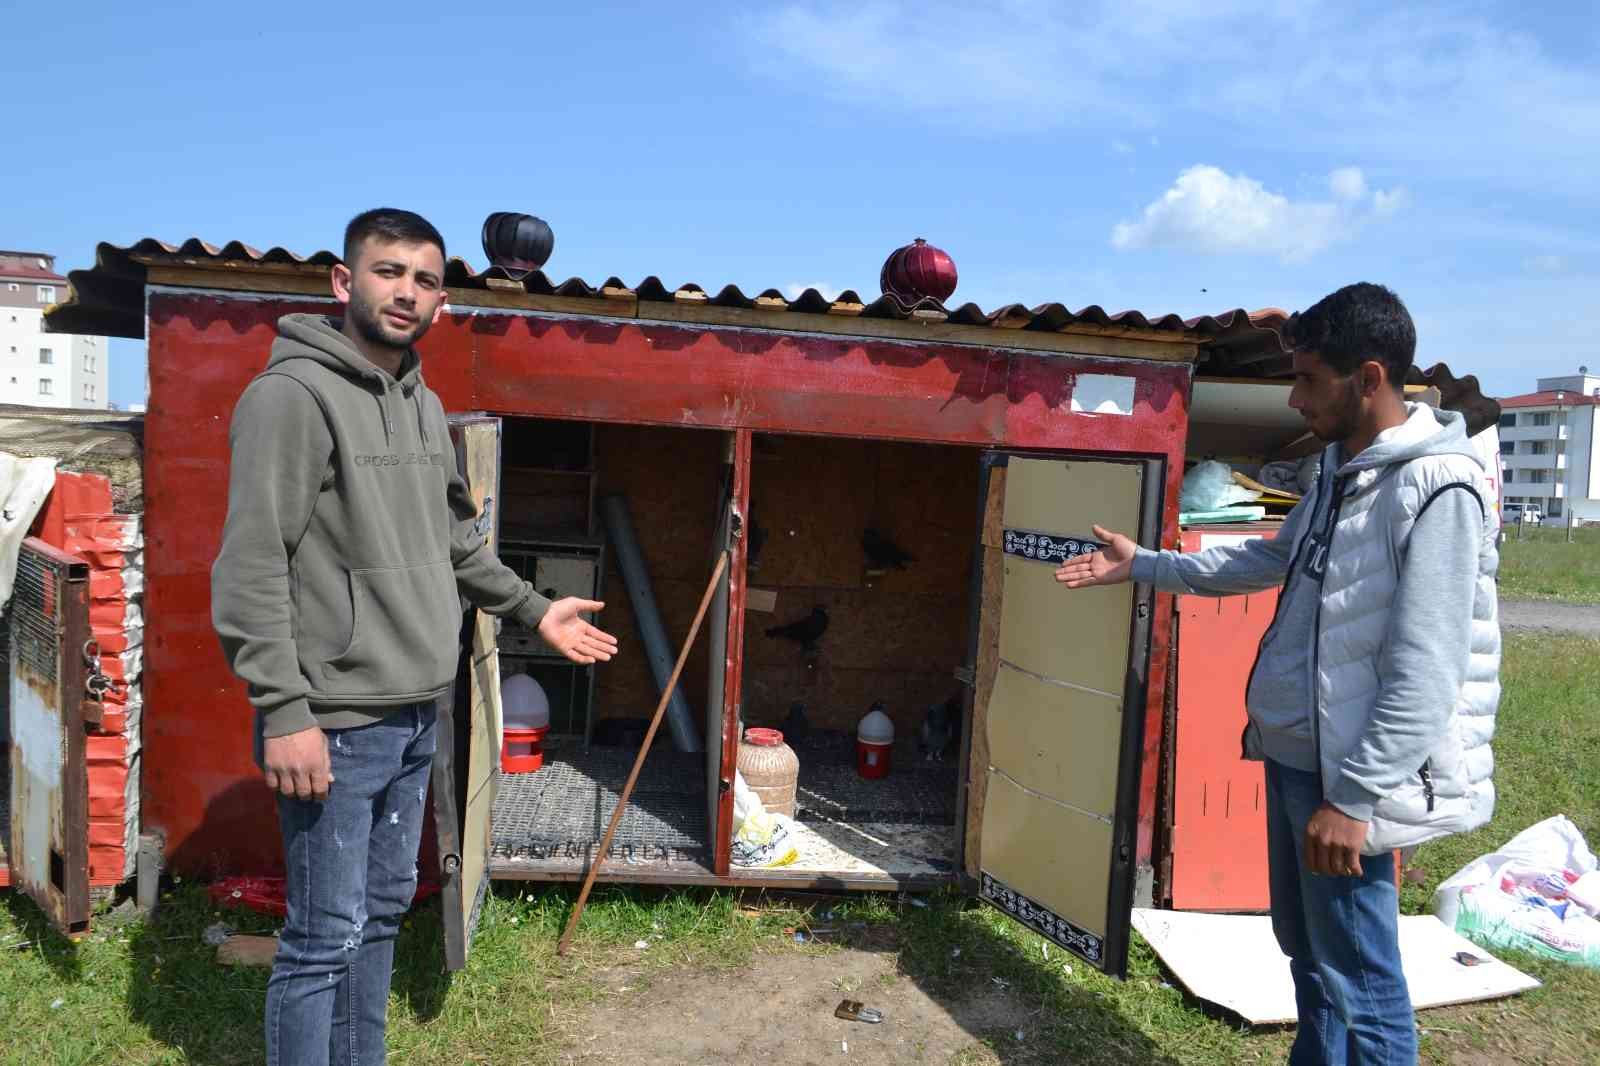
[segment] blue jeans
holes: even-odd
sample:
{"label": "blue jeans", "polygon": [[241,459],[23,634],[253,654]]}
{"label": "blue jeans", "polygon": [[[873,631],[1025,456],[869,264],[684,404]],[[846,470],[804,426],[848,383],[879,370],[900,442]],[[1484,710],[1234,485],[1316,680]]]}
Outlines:
{"label": "blue jeans", "polygon": [[1418,1054],[1414,1013],[1401,964],[1398,940],[1398,901],[1393,853],[1361,857],[1361,877],[1334,877],[1310,874],[1304,864],[1304,835],[1310,819],[1324,801],[1320,776],[1266,761],[1269,870],[1273,929],[1282,951],[1290,958],[1300,1025],[1289,1059],[1290,1066],[1413,1066]]}
{"label": "blue jeans", "polygon": [[435,741],[435,705],[431,702],[408,706],[366,726],[326,731],[334,781],[324,802],[277,798],[286,862],[287,915],[267,992],[265,1024],[268,1066],[359,1065],[384,1063],[386,1018],[396,934],[416,891],[418,850]]}

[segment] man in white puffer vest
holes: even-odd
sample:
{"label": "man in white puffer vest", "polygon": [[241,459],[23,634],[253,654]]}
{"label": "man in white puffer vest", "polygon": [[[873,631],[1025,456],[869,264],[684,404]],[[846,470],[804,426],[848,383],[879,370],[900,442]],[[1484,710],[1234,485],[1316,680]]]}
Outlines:
{"label": "man in white puffer vest", "polygon": [[1483,466],[1468,439],[1463,416],[1404,402],[1403,383],[1414,359],[1415,326],[1400,299],[1381,286],[1363,283],[1341,289],[1290,320],[1285,333],[1294,351],[1295,382],[1288,401],[1326,445],[1317,481],[1274,537],[1192,554],[1139,550],[1129,538],[1095,527],[1106,549],[1065,563],[1056,578],[1070,589],[1135,580],[1171,593],[1222,596],[1283,586],[1273,624],[1263,638],[1247,691],[1246,758],[1265,759],[1272,917],[1295,982],[1300,1024],[1290,1064],[1411,1064],[1418,1056],[1414,1019],[1398,948],[1398,905],[1393,850],[1481,826],[1494,811],[1491,741],[1499,694],[1500,640],[1495,582],[1497,525]]}

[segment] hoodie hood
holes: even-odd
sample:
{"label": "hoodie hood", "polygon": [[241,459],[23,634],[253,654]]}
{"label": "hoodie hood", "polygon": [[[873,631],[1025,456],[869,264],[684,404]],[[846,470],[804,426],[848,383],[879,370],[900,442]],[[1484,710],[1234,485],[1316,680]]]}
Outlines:
{"label": "hoodie hood", "polygon": [[421,402],[422,382],[419,358],[414,349],[407,349],[398,377],[393,377],[367,359],[340,330],[340,320],[313,314],[289,314],[278,320],[279,335],[272,346],[267,368],[279,368],[290,360],[307,359],[360,383],[371,391],[376,401],[376,409],[383,422],[386,442],[392,442],[395,430],[389,395],[397,389],[411,403],[418,429],[425,445],[429,439]]}
{"label": "hoodie hood", "polygon": [[[1407,403],[1408,417],[1405,423],[1384,434],[1368,448],[1338,468],[1338,476],[1343,477],[1384,469],[1426,456],[1459,455],[1469,457],[1481,470],[1484,464],[1466,434],[1466,418],[1458,412],[1438,410],[1421,403]],[[1330,449],[1341,449],[1342,445],[1333,445]]]}

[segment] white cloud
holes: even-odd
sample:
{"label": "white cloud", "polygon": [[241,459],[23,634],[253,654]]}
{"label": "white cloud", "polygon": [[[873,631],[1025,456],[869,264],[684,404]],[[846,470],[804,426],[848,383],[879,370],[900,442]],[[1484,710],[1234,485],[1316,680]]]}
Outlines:
{"label": "white cloud", "polygon": [[[1326,5],[1307,0],[1188,2],[1184,0],[1090,0],[1070,5],[1028,0],[969,5],[951,0],[796,0],[749,20],[750,63],[765,76],[790,79],[800,92],[978,132],[1098,129],[1133,144],[1176,126],[1320,158],[1356,154],[1386,169],[1439,175],[1455,182],[1514,186],[1587,198],[1600,142],[1600,66],[1552,54],[1530,33],[1530,22],[1488,5]],[[1205,62],[1194,62],[1196,45],[1204,43]]]}
{"label": "white cloud", "polygon": [[826,299],[830,301],[836,300],[843,289],[827,281],[806,283],[792,282],[783,285],[783,292],[790,301],[797,300],[808,289],[814,288]]}
{"label": "white cloud", "polygon": [[1336,169],[1329,175],[1329,188],[1335,197],[1344,201],[1359,201],[1365,196],[1366,188],[1365,176],[1359,167],[1349,166]]}
{"label": "white cloud", "polygon": [[1369,212],[1364,206],[1365,182],[1359,168],[1342,168],[1329,176],[1329,186],[1340,201],[1292,200],[1244,174],[1232,175],[1215,166],[1202,164],[1187,168],[1161,197],[1147,206],[1137,221],[1119,223],[1112,229],[1111,244],[1121,250],[1164,247],[1211,254],[1236,253],[1273,254],[1288,262],[1302,260],[1355,233],[1372,214],[1392,212],[1398,201],[1391,194]]}
{"label": "white cloud", "polygon": [[1135,150],[1131,144],[1124,140],[1119,139],[1112,142],[1112,149],[1115,154],[1122,155],[1126,155],[1133,154]]}

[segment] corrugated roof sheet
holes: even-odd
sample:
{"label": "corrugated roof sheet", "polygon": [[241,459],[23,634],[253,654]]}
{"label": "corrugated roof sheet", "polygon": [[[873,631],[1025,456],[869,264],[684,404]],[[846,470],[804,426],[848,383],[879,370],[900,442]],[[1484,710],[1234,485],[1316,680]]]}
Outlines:
{"label": "corrugated roof sheet", "polygon": [[[773,313],[771,328],[784,329],[781,313],[793,312],[921,321],[934,328],[943,323],[1000,330],[1067,331],[1079,325],[1110,331],[1178,333],[1200,345],[1199,371],[1214,376],[1283,377],[1290,375],[1292,359],[1281,334],[1291,315],[1275,306],[1250,312],[1241,308],[1187,319],[1176,314],[1150,315],[1135,310],[1108,312],[1097,303],[1074,311],[1059,301],[1028,307],[1014,302],[988,312],[971,302],[952,308],[930,299],[909,305],[886,293],[867,299],[850,289],[831,300],[810,288],[791,301],[776,287],[749,296],[732,284],[712,293],[693,282],[670,287],[653,275],[631,287],[613,275],[597,287],[577,277],[557,283],[539,270],[517,280],[497,266],[478,272],[462,258],[451,258],[446,265],[446,286],[453,291],[518,289],[532,295],[597,300],[596,314],[606,314],[603,302],[634,298],[641,303],[693,303]],[[144,330],[144,287],[149,266],[167,266],[275,274],[322,275],[341,258],[327,249],[305,257],[278,246],[263,252],[236,240],[219,246],[193,238],[175,245],[148,237],[130,246],[99,244],[93,269],[70,271],[71,298],[46,311],[47,328],[53,331],[141,338]],[[1426,372],[1414,369],[1410,381],[1439,387],[1445,408],[1466,412],[1472,433],[1498,421],[1499,405],[1482,394],[1475,376],[1457,377],[1441,363]],[[996,334],[996,345],[1004,346],[1003,334]]]}
{"label": "corrugated roof sheet", "polygon": [[[1236,335],[1254,335],[1267,342],[1270,326],[1284,317],[1282,311],[1267,309],[1261,326],[1243,309],[1186,319],[1176,314],[1151,315],[1135,310],[1111,312],[1096,304],[1075,311],[1058,301],[1030,308],[1016,302],[988,312],[971,302],[951,308],[929,298],[909,305],[888,294],[865,297],[850,289],[831,300],[810,288],[791,301],[776,287],[749,295],[733,284],[712,292],[691,281],[671,288],[654,274],[631,286],[613,276],[597,286],[577,277],[557,282],[538,270],[517,281],[499,266],[478,272],[462,258],[451,258],[446,267],[446,285],[453,291],[517,288],[533,295],[583,299],[634,298],[641,302],[701,302],[713,306],[780,312],[845,314],[869,318],[910,319],[994,328],[1057,331],[1078,324],[1115,330],[1187,333],[1202,343]],[[235,240],[221,247],[194,238],[175,245],[148,238],[127,246],[99,244],[94,268],[70,272],[72,299],[48,312],[50,327],[59,332],[98,332],[131,337],[143,336],[142,290],[148,266],[156,265],[318,275],[340,261],[338,254],[324,250],[305,257],[278,246],[263,252]]]}

